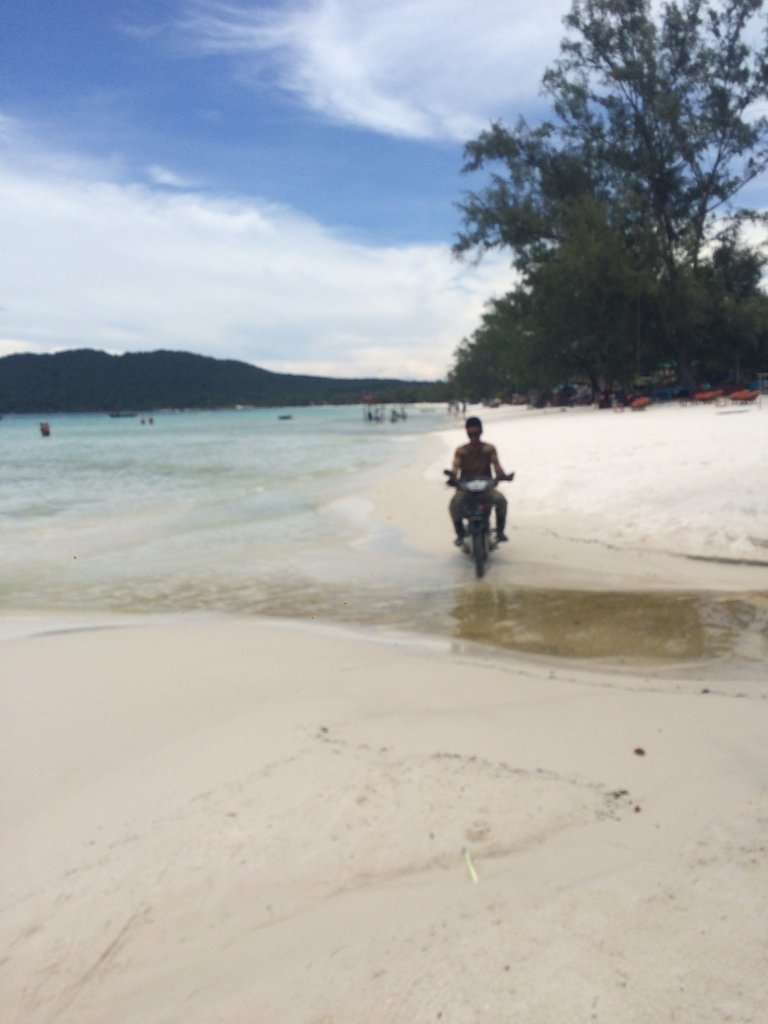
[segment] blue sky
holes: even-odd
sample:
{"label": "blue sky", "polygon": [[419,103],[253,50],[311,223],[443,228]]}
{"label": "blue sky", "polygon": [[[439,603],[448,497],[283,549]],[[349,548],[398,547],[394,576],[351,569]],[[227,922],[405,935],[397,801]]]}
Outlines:
{"label": "blue sky", "polygon": [[91,346],[115,352],[172,348],[243,360],[278,371],[433,379],[445,375],[456,345],[476,326],[485,300],[509,288],[509,255],[499,254],[475,266],[455,262],[449,250],[460,220],[454,204],[473,182],[460,174],[463,144],[495,118],[536,117],[544,111],[539,93],[540,75],[556,56],[569,0],[483,0],[264,0],[242,3],[213,0],[14,0],[4,8],[0,41],[0,223],[5,241],[0,259],[0,354]]}

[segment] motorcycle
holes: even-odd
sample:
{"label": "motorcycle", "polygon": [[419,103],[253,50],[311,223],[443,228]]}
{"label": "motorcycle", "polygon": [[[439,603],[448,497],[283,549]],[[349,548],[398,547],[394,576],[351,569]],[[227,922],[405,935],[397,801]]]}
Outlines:
{"label": "motorcycle", "polygon": [[450,470],[444,470],[448,485],[465,491],[467,495],[463,508],[464,530],[463,550],[473,558],[476,578],[482,578],[490,552],[498,546],[497,530],[490,526],[490,516],[493,503],[486,493],[500,483],[513,477],[487,478],[468,480],[458,480]]}

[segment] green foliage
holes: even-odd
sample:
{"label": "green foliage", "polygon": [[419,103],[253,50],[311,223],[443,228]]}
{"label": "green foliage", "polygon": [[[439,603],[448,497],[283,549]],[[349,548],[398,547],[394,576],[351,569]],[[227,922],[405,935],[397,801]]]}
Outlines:
{"label": "green foliage", "polygon": [[136,410],[143,411],[166,408],[222,408],[244,405],[268,407],[316,404],[352,404],[362,402],[366,393],[378,402],[444,401],[446,390],[444,384],[373,379],[340,379],[273,373],[243,362],[215,359],[182,352],[161,351],[113,356],[93,350],[77,350],[48,355],[18,354],[0,359],[0,413]]}
{"label": "green foliage", "polygon": [[738,378],[751,370],[768,366],[768,297],[759,287],[761,276],[766,260],[761,254],[737,245],[732,239],[725,239],[702,269],[700,276],[704,308],[702,333],[700,339],[701,373],[704,380],[717,380],[722,377],[724,364]]}
{"label": "green foliage", "polygon": [[525,390],[536,382],[530,371],[536,352],[529,350],[525,295],[514,293],[487,304],[481,325],[470,340],[465,338],[455,353],[455,364],[448,381],[451,393],[475,401],[498,395],[507,395]]}
{"label": "green foliage", "polygon": [[[765,21],[763,0],[683,0],[665,5],[655,21],[649,0],[574,0],[558,62],[544,74],[543,84],[552,104],[553,119],[533,128],[521,118],[512,130],[497,122],[466,146],[464,171],[486,173],[486,185],[462,201],[463,229],[454,248],[458,255],[501,247],[511,249],[526,298],[527,338],[534,337],[539,364],[558,367],[560,381],[576,374],[596,380],[626,382],[660,362],[674,361],[684,382],[691,383],[693,364],[731,370],[735,353],[753,360],[764,357],[765,309],[758,272],[737,283],[735,268],[746,269],[755,256],[739,245],[739,225],[762,216],[733,204],[738,193],[768,167],[768,119],[755,113],[768,95],[768,53],[765,42],[750,46],[758,21]],[[485,321],[461,351],[463,373],[467,372],[473,351],[489,358],[489,326]],[[721,266],[727,250],[730,278]],[[514,335],[509,347],[519,350],[519,339]]]}

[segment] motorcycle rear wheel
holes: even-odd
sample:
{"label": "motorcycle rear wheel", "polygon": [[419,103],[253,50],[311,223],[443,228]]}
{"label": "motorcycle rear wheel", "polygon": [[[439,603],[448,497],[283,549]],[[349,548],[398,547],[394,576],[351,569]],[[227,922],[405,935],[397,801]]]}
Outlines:
{"label": "motorcycle rear wheel", "polygon": [[474,561],[476,578],[481,578],[484,576],[486,556],[487,557],[485,538],[485,534],[481,532],[472,533],[472,552]]}

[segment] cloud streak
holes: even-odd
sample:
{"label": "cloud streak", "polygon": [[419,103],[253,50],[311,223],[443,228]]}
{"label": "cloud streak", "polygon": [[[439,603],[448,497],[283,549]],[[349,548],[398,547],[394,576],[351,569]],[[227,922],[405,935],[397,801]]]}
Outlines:
{"label": "cloud streak", "polygon": [[282,87],[288,89],[307,106],[333,120],[390,135],[412,138],[466,140],[494,117],[536,104],[542,71],[557,54],[562,31],[561,19],[570,7],[569,0],[545,0],[533,6],[523,0],[487,0],[479,7],[462,0],[296,0],[272,7],[250,3],[232,4],[211,0],[198,0],[182,25],[189,38],[202,52],[236,57],[240,71],[262,81],[265,60],[269,59]]}
{"label": "cloud streak", "polygon": [[508,258],[487,260],[478,268],[453,262],[447,245],[369,246],[353,243],[290,209],[249,198],[221,198],[184,190],[123,183],[98,174],[71,173],[77,163],[51,153],[47,173],[0,161],[0,222],[14,246],[4,246],[0,264],[0,354],[89,346],[115,351],[172,348],[243,360],[272,369],[348,376],[375,375],[433,379],[444,375],[456,344],[476,326],[484,300],[507,287],[510,276]]}

